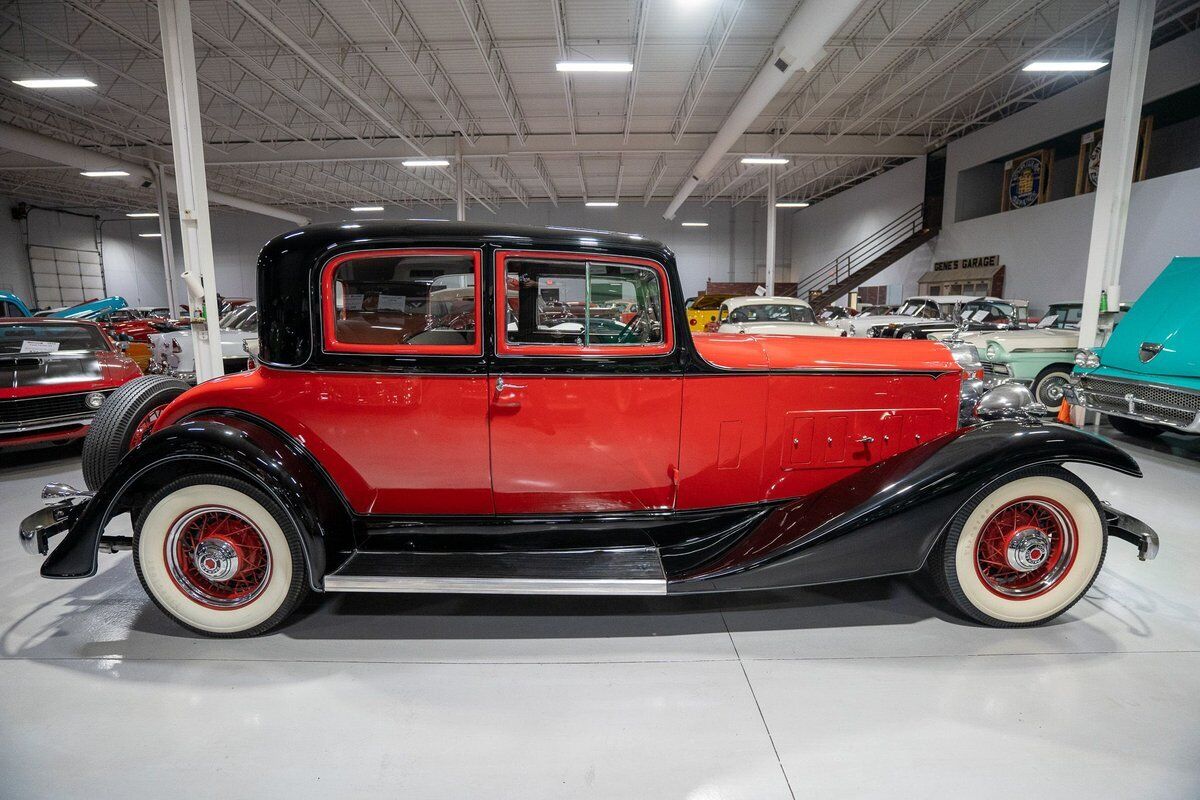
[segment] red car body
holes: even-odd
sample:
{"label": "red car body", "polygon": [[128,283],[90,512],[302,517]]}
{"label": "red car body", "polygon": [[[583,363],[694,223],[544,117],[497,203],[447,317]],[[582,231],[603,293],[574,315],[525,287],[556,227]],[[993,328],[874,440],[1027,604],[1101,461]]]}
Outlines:
{"label": "red car body", "polygon": [[98,325],[92,322],[28,318],[0,319],[0,335],[19,330],[44,339],[54,339],[54,331],[77,329],[80,343],[89,344],[86,349],[71,350],[63,349],[48,353],[26,352],[0,352],[0,447],[51,442],[61,442],[79,438],[86,434],[96,409],[87,404],[88,396],[98,393],[105,396],[142,373],[134,362],[120,351]]}

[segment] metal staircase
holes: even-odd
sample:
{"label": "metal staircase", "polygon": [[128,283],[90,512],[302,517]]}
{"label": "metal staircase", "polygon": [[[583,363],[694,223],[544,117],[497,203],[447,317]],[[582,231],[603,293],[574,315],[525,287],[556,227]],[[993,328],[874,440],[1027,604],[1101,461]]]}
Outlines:
{"label": "metal staircase", "polygon": [[924,204],[918,204],[865,239],[846,250],[830,262],[798,281],[795,296],[808,300],[815,310],[821,310],[834,300],[859,286],[936,236],[938,230],[927,223]]}

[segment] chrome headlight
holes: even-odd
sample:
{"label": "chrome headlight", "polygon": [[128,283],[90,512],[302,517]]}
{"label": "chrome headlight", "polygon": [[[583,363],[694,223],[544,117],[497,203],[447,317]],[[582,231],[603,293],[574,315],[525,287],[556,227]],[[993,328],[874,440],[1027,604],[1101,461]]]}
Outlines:
{"label": "chrome headlight", "polygon": [[985,355],[988,361],[996,361],[998,354],[998,349],[994,343],[989,342],[985,350]]}
{"label": "chrome headlight", "polygon": [[1100,366],[1100,358],[1097,353],[1089,349],[1076,349],[1074,356],[1074,362],[1076,366],[1083,368],[1096,368]]}
{"label": "chrome headlight", "polygon": [[105,399],[105,394],[98,392],[91,392],[85,396],[84,400],[87,407],[94,410],[100,408]]}

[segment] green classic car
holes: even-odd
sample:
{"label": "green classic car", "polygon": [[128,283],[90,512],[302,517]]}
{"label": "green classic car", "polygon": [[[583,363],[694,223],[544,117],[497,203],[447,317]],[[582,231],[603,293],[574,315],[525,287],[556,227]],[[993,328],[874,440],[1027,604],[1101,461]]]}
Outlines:
{"label": "green classic car", "polygon": [[1200,320],[1195,299],[1200,295],[1200,257],[1176,257],[1144,292],[1101,348],[1077,351],[1068,400],[1087,409],[1105,413],[1116,430],[1138,437],[1152,437],[1168,431],[1200,435]]}
{"label": "green classic car", "polygon": [[1029,387],[1038,401],[1049,408],[1057,409],[1060,405],[1074,365],[1074,353],[1078,346],[1078,329],[1082,306],[1078,303],[1053,303],[1036,328],[988,331],[964,334],[962,339],[976,347],[980,354],[986,380],[992,383],[1016,381]]}

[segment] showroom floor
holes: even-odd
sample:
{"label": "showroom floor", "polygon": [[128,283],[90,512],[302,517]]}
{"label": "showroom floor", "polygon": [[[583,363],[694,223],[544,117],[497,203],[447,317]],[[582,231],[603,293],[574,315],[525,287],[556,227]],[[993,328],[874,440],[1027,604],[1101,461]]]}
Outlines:
{"label": "showroom floor", "polygon": [[1142,462],[1145,481],[1092,468],[1080,470],[1101,495],[1157,527],[1164,540],[1159,561],[1142,565],[1130,545],[1113,540],[1105,570],[1089,594],[1065,617],[1042,629],[1000,631],[971,626],[928,604],[907,580],[884,580],[813,590],[698,598],[630,599],[397,596],[333,596],[278,633],[250,641],[193,638],[169,622],[141,593],[128,554],[104,557],[99,575],[83,582],[45,582],[18,544],[14,528],[50,479],[81,483],[77,448],[67,456],[46,450],[0,456],[0,507],[6,511],[0,549],[0,790],[3,797],[270,797],[709,798],[1025,796],[1183,798],[1200,796],[1200,541],[1200,442],[1168,437],[1150,447],[1113,435]]}

